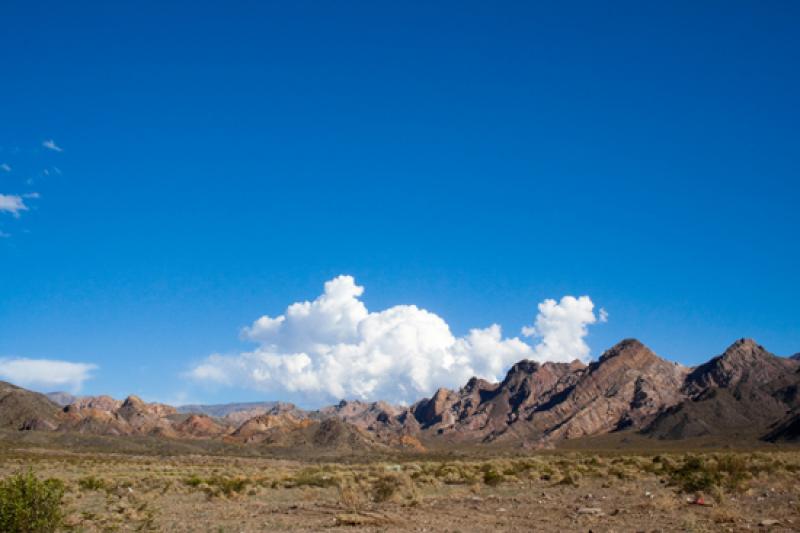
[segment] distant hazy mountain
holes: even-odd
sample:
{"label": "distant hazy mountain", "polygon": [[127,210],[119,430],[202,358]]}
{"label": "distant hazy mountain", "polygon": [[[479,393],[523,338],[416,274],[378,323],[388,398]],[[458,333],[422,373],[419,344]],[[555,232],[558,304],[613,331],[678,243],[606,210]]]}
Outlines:
{"label": "distant hazy mountain", "polygon": [[305,412],[298,408],[294,404],[283,402],[272,401],[268,402],[250,402],[206,405],[200,404],[178,406],[176,412],[186,414],[192,413],[206,415],[219,418],[225,418],[236,421],[242,421],[263,414],[275,414],[290,413],[301,416],[305,416]]}
{"label": "distant hazy mountain", "polygon": [[64,406],[68,405],[75,402],[79,398],[67,392],[60,391],[56,392],[45,393],[50,400],[59,405]]}

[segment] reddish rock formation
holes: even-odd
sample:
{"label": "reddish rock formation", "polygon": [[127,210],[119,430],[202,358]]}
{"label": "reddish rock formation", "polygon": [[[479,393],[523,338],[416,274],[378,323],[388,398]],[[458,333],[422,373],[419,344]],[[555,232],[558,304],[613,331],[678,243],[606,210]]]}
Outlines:
{"label": "reddish rock formation", "polygon": [[[524,360],[514,364],[499,384],[472,377],[459,391],[443,389],[407,408],[380,402],[345,401],[310,413],[280,402],[183,407],[185,415],[164,404],[148,403],[133,395],[121,401],[105,396],[77,398],[63,409],[43,395],[0,382],[0,425],[9,430],[55,430],[113,436],[144,435],[182,439],[221,439],[228,442],[286,449],[317,447],[325,450],[350,451],[394,448],[421,451],[428,447],[446,447],[454,444],[547,447],[564,440],[630,429],[660,439],[677,439],[710,435],[779,441],[797,441],[800,406],[800,359],[775,356],[750,339],[739,339],[722,354],[691,370],[660,358],[638,340],[621,341],[588,366],[581,363],[540,363]],[[206,409],[222,418],[194,412]]]}

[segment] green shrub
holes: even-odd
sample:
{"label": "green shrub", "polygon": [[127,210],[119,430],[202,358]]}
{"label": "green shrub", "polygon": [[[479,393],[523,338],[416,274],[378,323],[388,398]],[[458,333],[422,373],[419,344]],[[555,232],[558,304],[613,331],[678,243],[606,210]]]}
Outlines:
{"label": "green shrub", "polygon": [[60,480],[50,479],[41,481],[31,471],[20,473],[0,481],[0,531],[11,533],[43,533],[56,531],[62,521],[61,501],[64,493],[64,485]]}
{"label": "green shrub", "polygon": [[496,486],[504,481],[504,475],[491,468],[484,470],[483,476],[483,480],[486,485],[492,486]]}
{"label": "green shrub", "polygon": [[193,488],[195,488],[204,483],[203,479],[196,475],[192,475],[184,480],[184,483],[189,486]]}
{"label": "green shrub", "polygon": [[670,483],[679,487],[682,491],[687,492],[709,491],[714,487],[718,486],[720,481],[719,473],[711,466],[705,458],[697,456],[688,456],[680,467],[674,468],[669,472],[669,479]]}

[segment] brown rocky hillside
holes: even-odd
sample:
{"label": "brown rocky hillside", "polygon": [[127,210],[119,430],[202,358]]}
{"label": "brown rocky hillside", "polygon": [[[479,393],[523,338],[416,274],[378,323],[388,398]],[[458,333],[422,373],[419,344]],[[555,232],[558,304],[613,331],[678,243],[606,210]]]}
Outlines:
{"label": "brown rocky hillside", "polygon": [[99,436],[164,438],[177,442],[245,446],[268,450],[324,450],[337,453],[395,449],[421,451],[453,446],[550,447],[569,439],[600,436],[626,431],[664,440],[713,436],[741,440],[763,439],[780,443],[800,440],[800,359],[773,356],[753,340],[741,339],[710,361],[690,369],[663,359],[636,339],[626,339],[611,348],[593,363],[540,363],[524,360],[514,364],[499,384],[472,377],[460,390],[439,389],[433,396],[406,407],[380,402],[345,401],[314,411],[304,411],[291,404],[276,402],[206,406],[182,406],[181,411],[164,404],[148,403],[133,395],[121,401],[107,396],[70,397],[74,401],[63,408],[42,395],[0,381],[0,428],[17,431],[36,430]]}

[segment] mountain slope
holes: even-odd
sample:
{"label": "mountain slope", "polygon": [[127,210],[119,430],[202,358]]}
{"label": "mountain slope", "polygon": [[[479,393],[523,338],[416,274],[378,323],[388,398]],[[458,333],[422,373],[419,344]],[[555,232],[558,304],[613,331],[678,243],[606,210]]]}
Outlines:
{"label": "mountain slope", "polygon": [[28,430],[32,429],[51,430],[59,425],[60,407],[44,395],[18,387],[9,383],[0,381],[0,428],[5,428],[19,430]]}
{"label": "mountain slope", "polygon": [[740,339],[727,348],[724,353],[693,369],[687,378],[682,391],[688,397],[680,403],[663,411],[642,433],[662,439],[678,439],[711,435],[735,437],[753,437],[763,435],[773,423],[783,418],[797,400],[797,387],[800,382],[799,361],[775,356],[750,339]]}
{"label": "mountain slope", "polygon": [[640,427],[666,406],[673,405],[682,399],[680,388],[689,369],[660,358],[640,342],[633,339],[625,339],[604,353],[597,362],[591,364],[571,388],[565,390],[544,405],[537,408],[530,418],[537,433],[549,441],[574,438],[609,432],[630,427]]}
{"label": "mountain slope", "polygon": [[491,441],[508,432],[522,421],[533,408],[546,402],[555,394],[570,386],[585,369],[585,365],[576,361],[570,364],[562,363],[548,363],[540,364],[526,359],[512,366],[501,383],[491,383],[474,377],[459,391],[440,389],[429,399],[424,399],[411,406],[410,415],[405,418],[405,425],[416,423],[425,440],[440,439],[451,442],[466,442]]}

